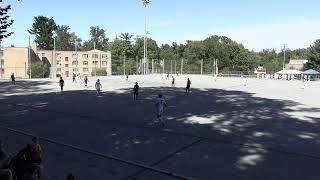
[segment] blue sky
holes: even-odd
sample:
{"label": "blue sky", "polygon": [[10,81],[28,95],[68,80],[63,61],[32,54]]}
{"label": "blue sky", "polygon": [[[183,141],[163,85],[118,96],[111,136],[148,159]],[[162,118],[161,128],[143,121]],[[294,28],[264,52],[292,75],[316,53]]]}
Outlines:
{"label": "blue sky", "polygon": [[281,49],[284,43],[291,49],[307,47],[311,45],[316,39],[320,39],[320,12],[317,7],[320,7],[320,1],[314,0],[240,0],[198,0],[152,0],[147,9],[143,8],[141,0],[92,0],[88,1],[72,0],[21,0],[21,3],[14,0],[4,0],[4,3],[11,2],[13,6],[11,14],[15,21],[11,29],[15,32],[14,36],[4,40],[3,45],[6,46],[13,44],[17,46],[27,46],[28,42],[28,35],[27,30],[31,27],[34,16],[41,15],[50,17],[53,16],[57,24],[64,25],[69,25],[72,31],[85,40],[89,39],[89,27],[97,25],[102,27],[107,31],[107,35],[111,40],[118,34],[122,32],[129,32],[136,35],[143,35],[144,29],[144,15],[148,14],[148,27],[151,37],[161,43],[171,43],[175,41],[179,43],[183,43],[187,40],[200,40],[212,35],[225,35],[243,44],[246,48],[254,50],[260,50],[264,48],[270,48]]}

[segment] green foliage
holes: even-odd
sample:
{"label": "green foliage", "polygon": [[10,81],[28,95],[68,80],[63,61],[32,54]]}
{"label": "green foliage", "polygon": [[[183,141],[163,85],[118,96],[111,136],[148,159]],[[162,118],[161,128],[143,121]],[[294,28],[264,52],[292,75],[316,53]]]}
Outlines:
{"label": "green foliage", "polygon": [[97,69],[92,71],[91,75],[93,76],[97,75],[98,76],[107,76],[108,75],[106,69],[102,68],[97,68]]}
{"label": "green foliage", "polygon": [[[47,64],[41,61],[36,61],[38,62],[32,63],[31,68],[31,74],[32,78],[44,78],[49,77],[49,68]],[[28,69],[28,72],[27,72],[30,78],[30,69]]]}
{"label": "green foliage", "polygon": [[53,17],[49,18],[44,16],[38,16],[34,17],[34,23],[32,24],[32,28],[29,29],[28,32],[33,35],[36,35],[35,41],[37,44],[38,48],[46,50],[52,50],[53,48],[53,34],[57,27]]}
{"label": "green foliage", "polygon": [[[0,42],[5,38],[6,38],[12,35],[14,33],[12,32],[7,32],[7,29],[13,24],[14,20],[9,20],[10,16],[9,17],[8,13],[11,9],[11,5],[8,5],[4,7],[0,7],[0,25],[1,23],[0,30]],[[1,0],[0,2],[2,2]]]}
{"label": "green foliage", "polygon": [[77,46],[78,46],[82,45],[80,44],[82,40],[76,36],[76,35],[74,32],[70,33],[69,30],[70,29],[69,26],[65,25],[58,25],[56,29],[56,35],[57,33],[56,42],[56,49],[59,50],[66,51],[70,51],[75,49],[75,42],[77,42]]}
{"label": "green foliage", "polygon": [[92,26],[91,25],[90,30],[91,39],[83,43],[83,50],[87,50],[86,51],[94,49],[94,45],[95,43],[95,48],[99,50],[105,50],[107,48],[107,44],[109,39],[106,36],[106,31],[98,26]]}
{"label": "green foliage", "polygon": [[[148,59],[155,59],[159,58],[159,49],[157,44],[155,40],[148,38],[147,39],[147,51]],[[137,37],[135,40],[134,49],[134,53],[139,57],[137,58],[142,59],[144,54],[144,38],[142,37]]]}
{"label": "green foliage", "polygon": [[309,56],[309,62],[307,64],[307,68],[315,69],[316,70],[320,70],[320,39],[316,41],[310,48],[310,52],[308,58]]}

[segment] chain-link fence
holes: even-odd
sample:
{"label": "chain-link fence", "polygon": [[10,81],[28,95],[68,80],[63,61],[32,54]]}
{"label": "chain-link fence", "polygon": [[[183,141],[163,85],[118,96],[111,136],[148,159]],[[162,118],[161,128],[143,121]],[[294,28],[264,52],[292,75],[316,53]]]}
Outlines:
{"label": "chain-link fence", "polygon": [[234,77],[240,77],[244,76],[249,77],[255,77],[254,70],[250,71],[236,71],[220,70],[219,65],[215,66],[214,60],[202,60],[196,61],[188,59],[169,60],[167,59],[149,59],[146,63],[141,59],[126,59],[126,61],[123,60],[113,61],[112,70],[112,75],[136,74],[189,74],[210,75],[219,74],[219,76]]}

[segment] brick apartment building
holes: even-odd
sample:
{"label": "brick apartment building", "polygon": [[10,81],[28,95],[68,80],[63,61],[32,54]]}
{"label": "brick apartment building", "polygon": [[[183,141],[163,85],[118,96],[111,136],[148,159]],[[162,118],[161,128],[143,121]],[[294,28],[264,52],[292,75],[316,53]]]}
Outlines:
{"label": "brick apartment building", "polygon": [[[42,61],[48,64],[50,68],[50,77],[54,77],[61,76],[66,77],[70,77],[74,74],[72,73],[79,74],[82,76],[90,76],[95,73],[95,70],[102,69],[106,71],[107,75],[111,75],[112,73],[111,53],[103,51],[98,50],[84,51],[56,51],[56,55],[54,56],[54,50],[37,50],[37,49],[34,43],[31,49],[30,47],[30,59],[32,63],[38,61]],[[17,78],[28,78],[27,72],[29,68],[29,51],[28,47],[2,47],[0,53],[0,78],[9,78],[13,72]]]}

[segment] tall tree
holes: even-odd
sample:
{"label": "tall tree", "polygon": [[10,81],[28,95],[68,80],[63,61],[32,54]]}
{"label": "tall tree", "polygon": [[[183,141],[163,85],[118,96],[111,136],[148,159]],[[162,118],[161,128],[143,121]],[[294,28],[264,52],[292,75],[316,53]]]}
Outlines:
{"label": "tall tree", "polygon": [[131,42],[131,40],[134,35],[130,35],[129,33],[121,33],[120,35],[120,39],[121,39],[127,42]]}
{"label": "tall tree", "polygon": [[94,49],[94,45],[95,43],[95,48],[99,50],[106,50],[107,48],[107,44],[109,39],[106,36],[106,31],[98,26],[91,26],[90,29],[90,33],[91,39],[83,43],[83,49],[86,50],[90,50]]}
{"label": "tall tree", "polygon": [[75,32],[71,32],[73,33],[70,33],[70,40],[72,47],[75,47],[75,42],[77,47],[79,50],[82,50],[82,39],[75,34]]}
{"label": "tall tree", "polygon": [[56,29],[56,36],[57,34],[56,41],[56,46],[57,50],[71,50],[72,48],[72,46],[70,40],[70,33],[68,32],[70,28],[66,25],[58,25]]}
{"label": "tall tree", "polygon": [[168,44],[164,44],[160,46],[159,50],[159,54],[161,59],[170,60],[174,60],[176,59],[176,55],[174,49]]}
{"label": "tall tree", "polygon": [[[9,17],[10,17],[8,14],[9,10],[11,10],[11,5],[6,5],[8,6],[2,7],[4,8],[0,7],[0,42],[5,38],[6,38],[12,35],[13,33],[14,32],[9,32],[7,31],[8,27],[9,27],[13,24],[14,20],[11,19],[10,21]],[[1,0],[0,0],[1,3],[3,1]],[[19,1],[21,0],[17,0]]]}
{"label": "tall tree", "polygon": [[69,26],[65,25],[58,25],[56,29],[56,36],[57,34],[56,41],[56,48],[59,50],[68,50],[66,51],[74,50],[75,48],[75,43],[77,43],[77,46],[80,47],[81,45],[81,38],[77,37],[75,33],[74,32],[70,33],[69,30],[70,30]]}
{"label": "tall tree", "polygon": [[320,70],[320,39],[319,39],[317,40],[316,40],[314,44],[310,47],[309,62],[307,64],[307,68],[311,68],[316,70]]}
{"label": "tall tree", "polygon": [[131,40],[133,36],[133,35],[128,34],[130,33],[121,33],[120,35],[120,39],[124,42],[122,43],[123,49],[123,54],[127,55],[125,56],[129,56],[133,55],[133,49],[132,45]]}
{"label": "tall tree", "polygon": [[[148,59],[155,59],[159,58],[159,49],[157,44],[155,40],[148,38],[147,41],[147,49]],[[142,37],[137,37],[135,40],[134,49],[135,53],[140,59],[143,58],[144,52],[144,38]]]}
{"label": "tall tree", "polygon": [[32,24],[32,28],[29,29],[28,32],[33,35],[36,35],[35,41],[37,44],[38,48],[46,50],[52,50],[53,48],[53,34],[56,29],[56,24],[53,18],[54,17],[47,18],[49,17],[41,16],[37,16],[35,17],[34,18],[34,23]]}

